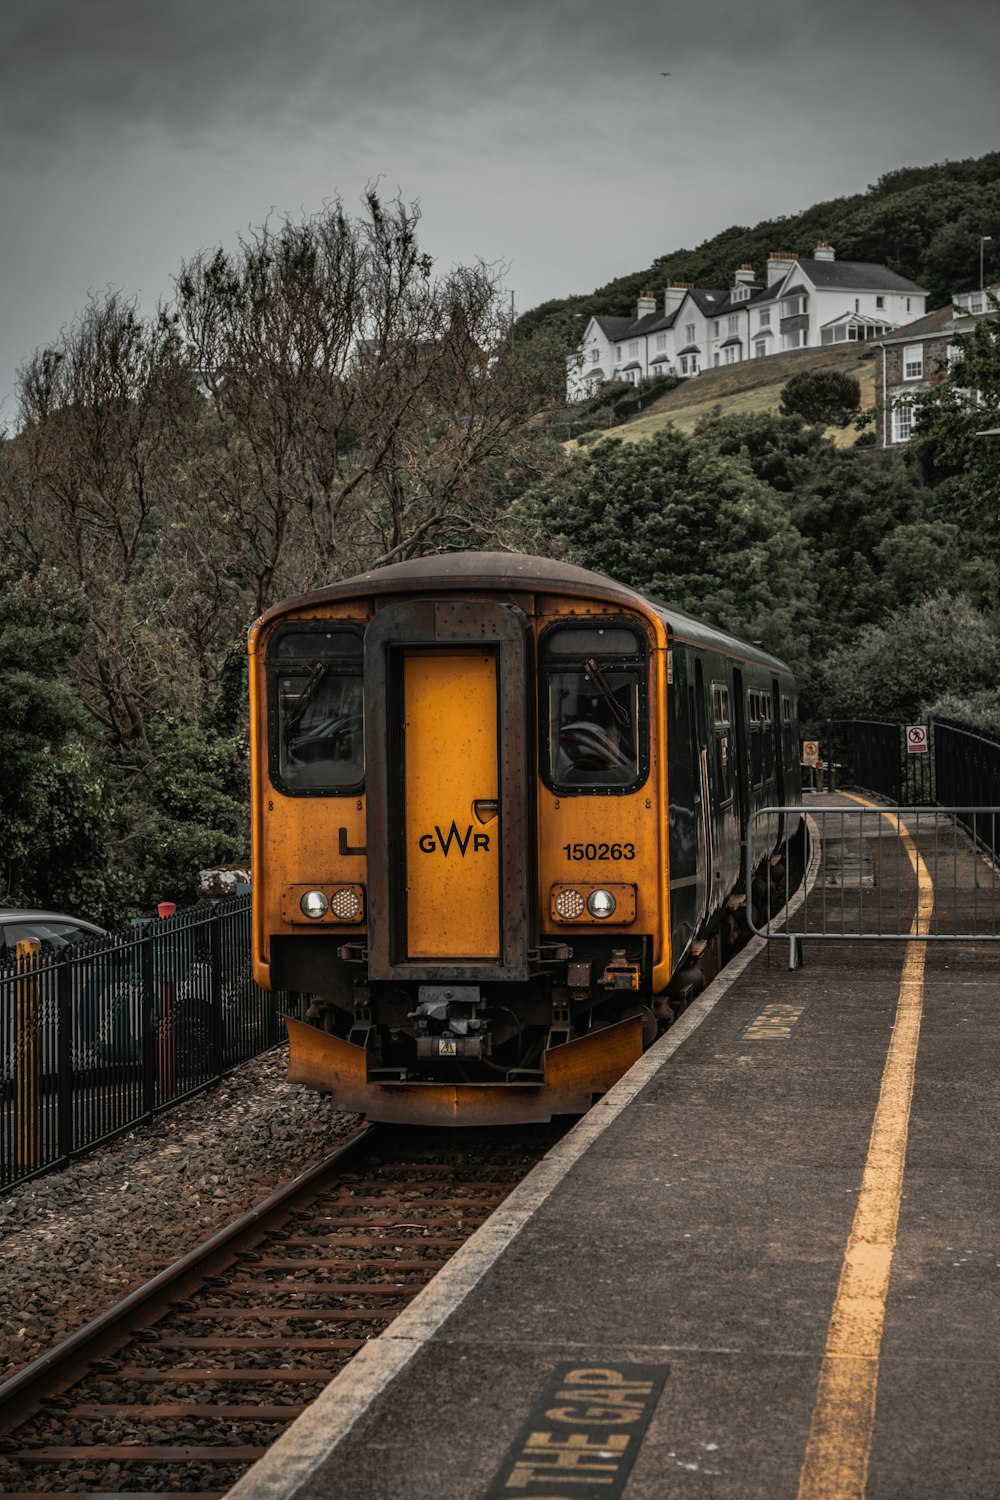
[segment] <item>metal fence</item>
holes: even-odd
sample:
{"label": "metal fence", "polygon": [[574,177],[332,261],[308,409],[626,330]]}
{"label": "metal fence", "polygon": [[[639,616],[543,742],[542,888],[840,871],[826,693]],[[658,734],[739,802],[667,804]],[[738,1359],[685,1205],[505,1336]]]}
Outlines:
{"label": "metal fence", "polygon": [[19,943],[17,962],[0,970],[0,1183],[5,1186],[66,1162],[76,1155],[131,1128],[194,1093],[282,1039],[281,1014],[291,1008],[292,996],[263,991],[253,983],[250,956],[250,899],[243,897],[158,920],[135,922],[131,932],[60,950]]}
{"label": "metal fence", "polygon": [[822,806],[809,804],[807,818],[810,846],[809,872],[800,905],[791,924],[782,916],[792,891],[751,876],[771,845],[769,830],[777,813],[792,818],[801,808],[761,809],[750,820],[746,845],[747,888],[753,891],[747,920],[754,934],[789,940],[791,967],[801,958],[801,940],[876,941],[887,939],[951,942],[1000,942],[1000,881],[997,870],[999,807],[909,807]]}

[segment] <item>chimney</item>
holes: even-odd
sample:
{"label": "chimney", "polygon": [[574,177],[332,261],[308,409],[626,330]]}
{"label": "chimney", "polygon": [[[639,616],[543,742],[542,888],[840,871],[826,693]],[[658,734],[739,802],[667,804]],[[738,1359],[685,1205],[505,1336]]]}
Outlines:
{"label": "chimney", "polygon": [[784,277],[790,266],[798,257],[793,253],[787,252],[770,252],[767,265],[768,286],[771,286]]}
{"label": "chimney", "polygon": [[642,291],[639,295],[637,306],[637,319],[641,319],[657,310],[657,302],[654,294],[647,291]]}
{"label": "chimney", "polygon": [[735,272],[734,279],[735,284],[747,284],[752,285],[755,279],[752,265],[744,264],[737,268]]}
{"label": "chimney", "polygon": [[688,292],[694,290],[694,282],[669,282],[664,293],[664,313],[667,317],[676,310]]}

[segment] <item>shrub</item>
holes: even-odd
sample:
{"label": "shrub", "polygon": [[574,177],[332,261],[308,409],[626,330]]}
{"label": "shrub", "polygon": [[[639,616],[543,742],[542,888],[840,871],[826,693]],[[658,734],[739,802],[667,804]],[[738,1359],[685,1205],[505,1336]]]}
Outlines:
{"label": "shrub", "polygon": [[846,427],[860,407],[860,385],[855,377],[836,371],[803,371],[790,379],[782,389],[780,407],[783,415],[799,415],[808,422],[841,427]]}

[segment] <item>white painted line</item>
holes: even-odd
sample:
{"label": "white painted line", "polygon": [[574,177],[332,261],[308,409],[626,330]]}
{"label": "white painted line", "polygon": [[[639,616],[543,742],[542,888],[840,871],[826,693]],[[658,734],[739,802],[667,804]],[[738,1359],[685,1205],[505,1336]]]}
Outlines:
{"label": "white painted line", "polygon": [[[390,1383],[434,1335],[489,1270],[576,1163],[703,1022],[766,945],[767,938],[755,937],[666,1032],[522,1181],[395,1320],[379,1337],[369,1342],[227,1494],[234,1500],[292,1500]],[[819,839],[813,819],[807,817],[812,853],[804,882],[785,910],[787,919],[795,915],[816,878],[819,866]]]}

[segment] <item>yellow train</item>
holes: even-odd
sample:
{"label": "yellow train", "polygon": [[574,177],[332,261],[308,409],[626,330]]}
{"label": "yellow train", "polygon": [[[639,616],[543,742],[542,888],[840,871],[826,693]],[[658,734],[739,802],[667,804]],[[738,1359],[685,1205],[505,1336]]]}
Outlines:
{"label": "yellow train", "polygon": [[[727,913],[740,898],[742,835],[755,808],[798,801],[795,680],[775,658],[611,580],[567,563],[502,553],[440,555],[382,568],[271,608],[250,634],[254,969],[258,984],[308,995],[306,1018],[288,1021],[291,1079],[333,1093],[337,1106],[382,1121],[459,1125],[535,1121],[583,1111],[625,1071],[715,969]],[[772,846],[787,833],[774,819]]]}

